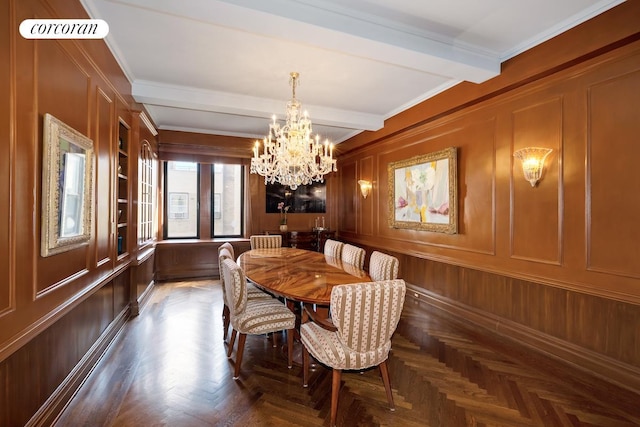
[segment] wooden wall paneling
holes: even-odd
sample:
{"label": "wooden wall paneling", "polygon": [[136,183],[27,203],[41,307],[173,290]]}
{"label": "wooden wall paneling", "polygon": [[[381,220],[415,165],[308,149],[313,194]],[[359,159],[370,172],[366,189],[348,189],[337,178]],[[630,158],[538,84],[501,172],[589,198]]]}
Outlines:
{"label": "wooden wall paneling", "polygon": [[[9,2],[1,2],[0,7],[0,57],[7,58],[0,67],[0,93],[5,94],[0,101],[0,141],[6,141],[0,145],[0,205],[6,207],[0,211],[0,318],[15,307],[15,272],[12,268],[12,244],[14,239],[12,213],[14,205],[11,200],[12,196],[11,186],[16,173],[14,169],[15,159],[15,135],[13,126],[14,114],[13,106],[16,102],[14,89],[15,81],[15,69],[8,64],[14,64],[13,47],[17,31],[12,19],[13,14]],[[0,416],[0,425],[3,420]]]}
{"label": "wooden wall paneling", "polygon": [[526,106],[512,111],[513,152],[526,147],[537,147],[550,148],[554,150],[546,159],[544,173],[536,187],[531,187],[530,183],[524,179],[520,160],[513,158],[512,165],[512,206],[510,219],[511,227],[511,257],[536,262],[561,264],[562,228],[562,182],[558,173],[562,149],[562,119],[563,107],[562,98],[557,96],[547,99],[537,96],[533,103],[527,97],[523,100]]}
{"label": "wooden wall paneling", "polygon": [[590,196],[587,201],[587,266],[588,270],[640,278],[640,227],[637,222],[640,217],[640,197],[637,197],[637,191],[640,187],[640,175],[637,169],[637,160],[640,156],[640,146],[637,142],[640,131],[640,121],[637,116],[640,109],[640,66],[636,64],[635,69],[620,70],[605,79],[595,82],[589,86],[587,93],[588,100],[587,177],[588,192]]}
{"label": "wooden wall paneling", "polygon": [[342,162],[338,161],[338,169],[340,176],[340,182],[338,190],[338,194],[340,194],[340,201],[338,205],[339,216],[340,220],[339,225],[339,233],[357,233],[357,220],[356,216],[358,203],[357,198],[359,195],[359,191],[357,187],[358,173],[358,169],[357,162]]}
{"label": "wooden wall paneling", "polygon": [[[374,231],[374,224],[375,218],[373,206],[377,200],[375,193],[375,184],[377,181],[374,174],[374,156],[367,156],[362,158],[358,162],[358,176],[356,182],[357,192],[358,207],[357,216],[359,224],[357,226],[359,234],[367,236],[372,236]],[[366,180],[372,183],[372,188],[369,195],[366,199],[362,197],[359,186],[357,183],[358,180]]]}
{"label": "wooden wall paneling", "polygon": [[[62,405],[72,396],[52,397],[64,387],[70,394],[79,383],[68,378],[85,373],[97,359],[124,320],[127,310],[128,283],[114,287],[110,262],[111,248],[112,182],[111,143],[114,130],[114,100],[126,111],[131,100],[130,85],[105,44],[94,41],[50,40],[28,40],[20,37],[17,29],[20,22],[30,18],[87,17],[80,2],[27,0],[22,1],[10,0],[0,4],[0,51],[9,59],[0,65],[0,90],[7,95],[0,104],[0,138],[8,142],[0,147],[0,203],[6,207],[0,214],[0,227],[8,231],[0,235],[0,328],[0,425],[24,425],[49,398]],[[96,150],[94,236],[87,246],[45,258],[40,256],[40,232],[43,116],[47,112],[92,139]],[[79,367],[80,360],[85,360],[88,365]],[[126,272],[126,264],[122,264],[120,273]],[[120,94],[114,87],[123,89]]]}
{"label": "wooden wall paneling", "polygon": [[[402,271],[401,277],[409,283],[450,300],[456,306],[471,308],[479,313],[487,313],[498,318],[521,326],[523,335],[529,329],[569,343],[576,348],[583,348],[595,353],[586,352],[581,357],[592,359],[594,354],[601,354],[615,362],[627,364],[629,370],[640,367],[640,332],[637,327],[640,322],[640,306],[548,286],[524,280],[464,267],[427,260],[422,260],[406,255],[398,254]],[[499,322],[494,328],[500,329]],[[593,363],[600,363],[596,358]]]}
{"label": "wooden wall paneling", "polygon": [[114,314],[118,315],[117,314],[127,310],[130,302],[130,283],[129,274],[127,274],[126,270],[122,270],[113,280],[113,302],[112,300]]}
{"label": "wooden wall paneling", "polygon": [[[413,288],[426,293],[432,304],[537,348],[614,383],[633,389],[640,385],[640,294],[638,286],[638,199],[628,196],[639,185],[631,162],[640,154],[633,138],[638,134],[638,100],[628,98],[639,92],[640,42],[636,41],[554,74],[440,119],[411,128],[340,156],[342,164],[354,164],[373,155],[382,174],[387,163],[452,144],[459,145],[459,179],[463,221],[462,233],[452,236],[385,228],[385,206],[379,205],[379,229],[371,236],[350,232],[347,240],[366,245],[369,252],[376,249],[400,253],[401,275]],[[523,179],[521,168],[512,157],[513,150],[533,143],[535,139],[547,141],[555,154],[547,160],[544,178],[535,189]],[[479,238],[480,247],[495,248],[494,252],[469,250],[469,238],[482,229],[481,210],[472,208],[494,195],[495,231]],[[479,137],[472,124],[493,121],[491,136]],[[472,199],[483,189],[475,183],[487,182],[484,198]],[[386,186],[380,185],[381,200]],[[477,145],[465,144],[471,138]],[[533,238],[532,246],[523,245]]]}
{"label": "wooden wall paneling", "polygon": [[[398,250],[409,242],[413,251],[424,251],[424,245],[446,248],[455,248],[481,254],[495,254],[495,194],[494,190],[495,168],[496,121],[492,114],[486,114],[481,117],[466,115],[459,116],[444,123],[440,122],[426,125],[383,142],[376,154],[378,167],[376,180],[379,184],[377,205],[378,225],[376,235],[394,242],[393,248]],[[390,163],[434,152],[452,146],[458,149],[458,235],[448,235],[440,233],[390,228],[388,224],[390,190],[388,182],[388,167]]]}
{"label": "wooden wall paneling", "polygon": [[178,278],[201,277],[212,277],[217,275],[218,267],[217,248],[222,242],[218,243],[202,241],[184,242],[177,242],[165,241],[157,243],[156,252],[155,267],[157,280],[169,280]]}
{"label": "wooden wall paneling", "polygon": [[149,257],[145,259],[137,265],[134,270],[135,272],[135,282],[137,301],[141,305],[143,305],[143,301],[150,291],[154,283],[154,276],[155,254],[152,253]]}
{"label": "wooden wall paneling", "polygon": [[265,227],[262,223],[263,217],[265,216],[266,206],[265,184],[262,178],[255,174],[251,174],[247,172],[246,175],[247,177],[246,184],[248,191],[248,196],[245,201],[245,205],[248,211],[247,218],[247,224],[245,224],[245,234],[248,236],[255,234],[261,234]]}
{"label": "wooden wall paneling", "polygon": [[[217,248],[226,240],[213,241],[176,241],[168,240],[157,242],[155,254],[155,280],[161,281],[168,280],[201,277],[219,277]],[[250,242],[244,239],[227,239],[233,246],[236,257],[250,249]]]}
{"label": "wooden wall paneling", "polygon": [[[52,411],[55,415],[70,397],[74,387],[70,386],[70,390],[63,391],[57,388],[66,380],[67,376],[83,357],[91,350],[94,364],[119,327],[113,324],[114,316],[112,303],[113,299],[113,282],[107,282],[89,297],[9,357],[0,363],[0,374],[6,385],[0,392],[0,420],[5,425],[26,425],[28,421],[55,391],[67,394],[51,403],[61,405]],[[52,418],[49,422],[35,425],[50,425]],[[93,363],[89,363],[85,369],[89,369]],[[77,383],[82,378],[75,378]],[[5,391],[11,391],[4,396]]]}
{"label": "wooden wall paneling", "polygon": [[[71,41],[51,40],[33,40],[36,47],[35,55],[36,77],[35,83],[36,87],[34,104],[38,113],[37,130],[40,158],[44,161],[42,154],[43,128],[42,119],[45,113],[49,113],[79,132],[91,138],[91,112],[95,104],[91,95],[93,91],[91,76],[69,49],[72,45]],[[45,258],[37,256],[37,271],[34,293],[40,296],[57,288],[71,283],[90,268],[89,263],[90,253],[88,245]],[[39,201],[36,212],[40,213],[42,208],[41,176],[38,181],[39,193]],[[38,231],[42,222],[38,222]]]}
{"label": "wooden wall paneling", "polygon": [[200,198],[199,203],[199,237],[202,239],[210,239],[212,236],[212,212],[211,208],[212,202],[212,185],[211,176],[213,165],[211,164],[200,164],[199,188],[200,188],[199,194]]}
{"label": "wooden wall paneling", "polygon": [[113,181],[110,177],[114,176],[113,162],[115,133],[116,129],[115,122],[115,106],[113,97],[108,94],[109,90],[97,86],[96,91],[96,114],[94,136],[94,148],[96,155],[96,167],[94,181],[95,185],[94,202],[94,219],[96,263],[95,267],[108,264],[112,257],[110,240],[115,226],[115,219],[113,215]]}

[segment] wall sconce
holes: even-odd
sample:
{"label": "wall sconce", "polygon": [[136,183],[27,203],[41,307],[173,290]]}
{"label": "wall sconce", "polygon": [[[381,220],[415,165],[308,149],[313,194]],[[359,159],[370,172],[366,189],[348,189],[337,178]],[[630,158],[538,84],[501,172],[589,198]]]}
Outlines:
{"label": "wall sconce", "polygon": [[359,180],[358,182],[362,196],[366,199],[369,193],[372,188],[372,184],[370,181],[364,180]]}
{"label": "wall sconce", "polygon": [[530,183],[532,187],[535,187],[542,175],[545,158],[554,150],[547,148],[531,147],[528,147],[515,151],[513,155],[521,161],[524,175],[526,180]]}

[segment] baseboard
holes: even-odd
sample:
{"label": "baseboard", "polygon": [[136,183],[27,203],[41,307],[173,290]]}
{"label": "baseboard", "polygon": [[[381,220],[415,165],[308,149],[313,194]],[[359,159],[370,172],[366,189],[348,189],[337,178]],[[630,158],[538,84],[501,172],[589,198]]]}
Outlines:
{"label": "baseboard", "polygon": [[138,313],[136,313],[136,315],[143,310],[149,301],[153,290],[155,285],[155,281],[151,280],[140,297],[138,301]]}
{"label": "baseboard", "polygon": [[[519,345],[523,345],[567,368],[563,373],[571,376],[571,371],[576,372],[576,383],[584,387],[588,392],[605,401],[609,401],[617,407],[631,414],[637,412],[636,404],[640,396],[640,369],[636,367],[546,334],[542,332],[478,309],[471,307],[416,286],[407,283],[407,295],[423,302],[471,325],[478,326],[513,341]],[[602,388],[603,382],[609,385]]]}
{"label": "baseboard", "polygon": [[128,306],[110,324],[69,374],[39,409],[25,425],[27,427],[51,426],[59,416],[92,371],[107,349],[122,329],[130,315]]}

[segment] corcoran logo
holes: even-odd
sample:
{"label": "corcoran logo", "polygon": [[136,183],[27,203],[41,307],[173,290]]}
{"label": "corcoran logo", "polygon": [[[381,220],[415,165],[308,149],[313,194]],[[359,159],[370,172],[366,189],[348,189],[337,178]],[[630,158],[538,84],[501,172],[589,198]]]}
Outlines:
{"label": "corcoran logo", "polygon": [[98,19],[28,19],[21,22],[19,29],[21,36],[27,39],[101,39],[107,36],[109,29],[109,25],[104,20]]}

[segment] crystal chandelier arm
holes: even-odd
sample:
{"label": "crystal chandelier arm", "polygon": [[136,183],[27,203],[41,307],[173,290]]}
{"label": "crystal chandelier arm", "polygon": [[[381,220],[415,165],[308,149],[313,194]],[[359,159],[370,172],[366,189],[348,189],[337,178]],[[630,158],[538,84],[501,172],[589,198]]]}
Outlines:
{"label": "crystal chandelier arm", "polygon": [[333,145],[327,140],[322,144],[318,135],[312,137],[312,123],[307,112],[302,113],[301,104],[296,98],[296,92],[299,76],[298,72],[291,72],[290,77],[290,82],[292,86],[292,98],[287,104],[286,119],[282,127],[273,115],[268,134],[263,140],[264,148],[263,154],[260,153],[258,140],[254,146],[251,162],[251,173],[256,173],[265,177],[265,183],[272,183],[277,182],[289,186],[294,190],[300,185],[307,185],[315,181],[323,182],[323,176],[332,171],[337,171],[336,162],[333,158]]}

